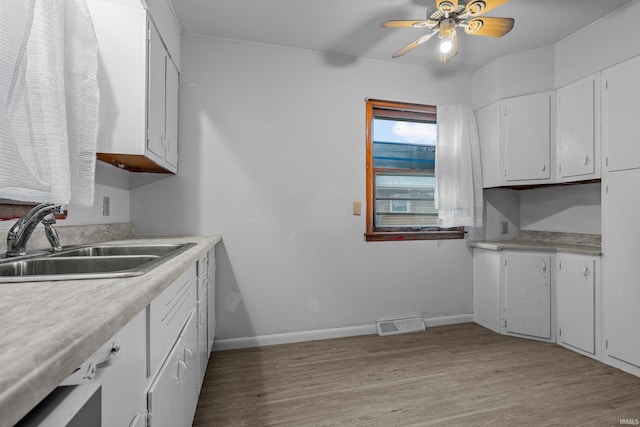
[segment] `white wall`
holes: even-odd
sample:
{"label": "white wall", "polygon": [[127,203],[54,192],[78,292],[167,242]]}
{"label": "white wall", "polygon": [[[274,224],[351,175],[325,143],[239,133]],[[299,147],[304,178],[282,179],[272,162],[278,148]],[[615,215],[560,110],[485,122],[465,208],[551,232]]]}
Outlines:
{"label": "white wall", "polygon": [[[96,162],[96,170],[94,203],[92,207],[87,208],[70,206],[68,209],[68,219],[58,221],[59,225],[76,225],[99,224],[126,223],[130,223],[130,202],[129,179],[130,173],[100,161]],[[109,216],[103,216],[103,197],[108,197],[110,206]]]}
{"label": "white wall", "polygon": [[555,87],[561,87],[567,84],[624,61],[640,54],[640,46],[637,29],[637,18],[640,14],[640,1],[635,1],[615,11],[594,24],[575,33],[555,46]]}
{"label": "white wall", "polygon": [[465,241],[364,242],[365,217],[351,215],[352,201],[365,199],[365,97],[430,104],[449,103],[470,104],[470,75],[446,74],[419,68],[263,46],[183,36],[180,111],[180,156],[178,177],[132,176],[131,213],[137,232],[145,234],[222,233],[223,241],[218,251],[217,336],[221,339],[371,324],[377,316],[413,313],[431,317],[465,314],[472,312],[471,257]]}
{"label": "white wall", "polygon": [[522,230],[596,234],[601,234],[601,187],[599,183],[568,186],[552,187],[520,191],[520,226]]}
{"label": "white wall", "polygon": [[478,109],[501,99],[546,91],[554,89],[554,46],[550,46],[519,53],[499,58],[472,74],[473,91],[472,96],[473,108]]}
{"label": "white wall", "polygon": [[[129,172],[122,170],[97,160],[96,167],[95,186],[94,205],[88,208],[82,207],[68,206],[68,219],[56,221],[58,225],[63,226],[98,224],[130,223],[130,207]],[[110,200],[110,216],[103,216],[103,197],[107,196]],[[0,223],[0,230],[6,229],[7,231],[16,221],[4,221]]]}

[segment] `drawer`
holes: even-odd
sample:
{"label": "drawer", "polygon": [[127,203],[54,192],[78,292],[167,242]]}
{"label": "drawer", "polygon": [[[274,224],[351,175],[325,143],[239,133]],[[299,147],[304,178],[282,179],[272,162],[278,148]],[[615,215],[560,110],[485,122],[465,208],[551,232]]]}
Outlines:
{"label": "drawer", "polygon": [[157,371],[173,346],[197,301],[196,291],[196,268],[195,264],[177,279],[149,305],[149,365],[148,376]]}

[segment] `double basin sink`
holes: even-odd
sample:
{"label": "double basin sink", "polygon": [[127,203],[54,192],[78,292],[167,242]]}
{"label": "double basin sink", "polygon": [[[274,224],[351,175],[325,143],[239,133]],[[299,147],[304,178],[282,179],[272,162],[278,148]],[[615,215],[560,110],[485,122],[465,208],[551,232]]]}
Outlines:
{"label": "double basin sink", "polygon": [[41,252],[18,257],[0,259],[0,283],[39,281],[131,277],[141,275],[151,270],[165,261],[194,246],[196,243],[184,243],[180,244],[104,244],[67,247],[57,252],[51,253]]}

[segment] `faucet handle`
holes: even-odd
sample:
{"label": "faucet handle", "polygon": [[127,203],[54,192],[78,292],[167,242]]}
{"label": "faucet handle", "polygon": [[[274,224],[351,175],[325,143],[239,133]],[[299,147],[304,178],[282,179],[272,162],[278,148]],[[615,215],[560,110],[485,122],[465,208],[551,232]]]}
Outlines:
{"label": "faucet handle", "polygon": [[48,240],[52,247],[50,251],[57,252],[62,249],[57,231],[53,226],[56,222],[53,212],[43,218],[41,222],[44,226],[46,236]]}

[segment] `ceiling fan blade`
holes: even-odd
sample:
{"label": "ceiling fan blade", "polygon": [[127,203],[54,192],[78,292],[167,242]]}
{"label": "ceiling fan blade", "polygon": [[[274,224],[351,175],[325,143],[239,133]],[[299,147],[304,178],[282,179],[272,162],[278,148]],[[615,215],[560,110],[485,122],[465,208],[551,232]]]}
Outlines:
{"label": "ceiling fan blade", "polygon": [[450,51],[446,53],[440,52],[440,54],[439,58],[441,63],[445,63],[447,62],[456,56],[458,52],[458,38],[456,34],[452,39],[453,44],[451,49]]}
{"label": "ceiling fan blade", "polygon": [[429,25],[428,21],[420,20],[389,20],[384,22],[379,25],[383,28],[403,28],[410,27],[419,28],[426,27]]}
{"label": "ceiling fan blade", "polygon": [[457,10],[458,4],[458,0],[436,0],[436,8],[442,12],[446,14],[447,13],[455,12]]}
{"label": "ceiling fan blade", "polygon": [[510,0],[471,0],[466,6],[465,10],[461,15],[468,17],[476,17],[482,15],[499,6],[509,1]]}
{"label": "ceiling fan blade", "polygon": [[465,33],[472,35],[477,35],[495,37],[501,37],[511,31],[514,25],[515,20],[511,18],[480,17],[482,18],[475,18],[468,21],[465,27]]}
{"label": "ceiling fan blade", "polygon": [[422,36],[411,43],[407,45],[393,54],[392,57],[395,58],[399,57],[405,54],[412,49],[425,42],[430,39],[433,35],[437,33],[437,31]]}

